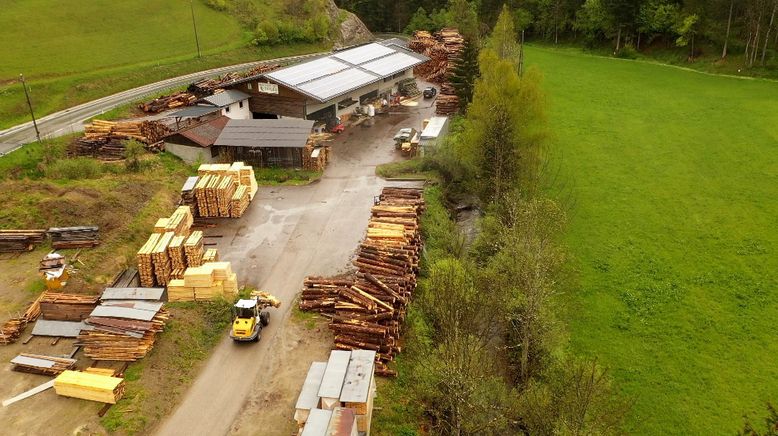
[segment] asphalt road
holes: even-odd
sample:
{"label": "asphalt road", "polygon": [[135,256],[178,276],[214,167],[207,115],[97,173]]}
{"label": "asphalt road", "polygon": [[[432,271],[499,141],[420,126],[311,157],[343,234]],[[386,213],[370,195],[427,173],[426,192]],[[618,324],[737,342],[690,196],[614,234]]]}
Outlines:
{"label": "asphalt road", "polygon": [[[160,435],[223,435],[237,430],[234,424],[258,411],[251,409],[249,400],[259,385],[275,378],[284,366],[290,363],[284,347],[285,328],[289,320],[291,305],[306,275],[333,275],[345,269],[365,231],[374,197],[378,195],[386,182],[374,175],[376,165],[399,158],[391,139],[398,128],[409,126],[421,126],[421,120],[433,114],[428,100],[417,107],[403,108],[403,113],[377,116],[374,124],[350,127],[332,142],[333,157],[321,180],[309,186],[295,187],[262,187],[253,201],[247,214],[238,220],[222,220],[218,226],[207,231],[207,235],[221,235],[215,240],[221,258],[231,262],[240,282],[256,285],[280,298],[282,305],[280,309],[272,310],[270,324],[263,332],[259,343],[235,344],[227,336],[218,344],[199,375],[176,409],[155,431]],[[248,434],[283,435],[290,424],[279,422],[268,428],[250,430],[243,428]],[[295,402],[292,397],[277,400],[272,407],[292,409]],[[289,382],[301,387],[304,377],[302,373],[300,378]]]}
{"label": "asphalt road", "polygon": [[[186,85],[195,81],[228,73],[248,69],[264,63],[289,62],[321,55],[320,53],[296,56],[265,60],[229,66],[193,73],[157,82],[114,94],[45,116],[37,120],[38,127],[42,138],[51,138],[83,130],[83,121],[117,107],[165,90]],[[36,140],[35,130],[31,121],[0,131],[0,156]]]}

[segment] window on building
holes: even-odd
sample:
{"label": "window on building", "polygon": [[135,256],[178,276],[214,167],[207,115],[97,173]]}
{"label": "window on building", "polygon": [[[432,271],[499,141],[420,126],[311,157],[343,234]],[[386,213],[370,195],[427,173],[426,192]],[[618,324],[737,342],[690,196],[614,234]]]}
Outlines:
{"label": "window on building", "polygon": [[230,106],[228,106],[224,108],[225,112],[225,113],[229,113],[230,111]]}
{"label": "window on building", "polygon": [[247,85],[247,89],[251,90],[252,88],[253,90],[253,86],[251,82],[248,82]]}
{"label": "window on building", "polygon": [[241,101],[239,103],[239,108],[243,108],[244,107],[244,103],[245,102]]}

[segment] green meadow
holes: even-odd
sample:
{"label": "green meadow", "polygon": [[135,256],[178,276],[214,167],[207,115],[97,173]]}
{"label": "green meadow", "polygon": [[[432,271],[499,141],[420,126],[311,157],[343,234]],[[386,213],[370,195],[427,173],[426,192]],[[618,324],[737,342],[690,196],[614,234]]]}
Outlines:
{"label": "green meadow", "polygon": [[624,394],[634,401],[626,431],[636,434],[735,434],[742,426],[744,413],[760,423],[766,414],[766,402],[778,403],[778,154],[778,82],[713,76],[662,65],[584,55],[578,50],[555,50],[530,46],[527,50],[527,62],[542,69],[549,103],[549,120],[553,136],[550,169],[554,173],[552,190],[570,206],[571,216],[567,239],[574,281],[565,294],[571,351],[596,357],[606,366]]}

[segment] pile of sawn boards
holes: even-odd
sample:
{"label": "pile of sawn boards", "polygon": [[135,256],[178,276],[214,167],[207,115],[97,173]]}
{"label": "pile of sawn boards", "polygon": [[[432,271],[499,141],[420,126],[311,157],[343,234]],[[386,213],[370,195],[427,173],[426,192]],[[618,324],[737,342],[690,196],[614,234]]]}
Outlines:
{"label": "pile of sawn boards", "polygon": [[105,301],[94,309],[85,322],[91,329],[83,330],[79,334],[77,344],[83,346],[85,356],[95,360],[134,361],[144,357],[153,347],[157,334],[163,330],[166,321],[169,317],[161,302],[133,301],[115,300],[117,301]]}
{"label": "pile of sawn boards", "polygon": [[0,230],[0,252],[20,252],[33,250],[36,244],[42,243],[46,236],[46,230],[38,229],[31,230]]}
{"label": "pile of sawn boards", "polygon": [[358,270],[355,275],[341,278],[307,277],[305,281],[299,305],[300,309],[326,313],[332,316],[330,327],[335,333],[335,348],[346,350],[366,349],[377,351],[376,374],[387,376],[396,375],[394,371],[386,367],[386,363],[393,360],[395,354],[401,350],[399,339],[401,324],[405,317],[408,303],[415,289],[419,257],[422,244],[419,226],[420,216],[424,209],[424,202],[421,189],[388,187],[383,190],[379,202],[372,209],[366,237],[359,246],[354,264]]}
{"label": "pile of sawn boards", "polygon": [[67,321],[80,321],[87,318],[95,308],[99,301],[99,296],[95,295],[55,293],[51,292],[44,292],[40,300],[40,308],[43,318],[48,320]]}
{"label": "pile of sawn boards", "polygon": [[57,249],[86,248],[91,248],[99,245],[99,228],[96,226],[80,226],[78,227],[51,228],[47,229],[52,241],[52,248]]}
{"label": "pile of sawn boards", "polygon": [[188,180],[182,191],[182,203],[187,203],[193,195],[197,205],[196,211],[199,217],[230,217],[237,218],[243,215],[256,194],[258,187],[254,174],[253,167],[245,165],[241,162],[235,162],[231,164],[202,164],[198,170],[198,178],[192,190],[186,189],[192,183]]}
{"label": "pile of sawn boards", "polygon": [[188,206],[179,206],[170,217],[159,219],[152,234],[136,255],[138,273],[142,287],[152,287],[156,284],[165,285],[173,278],[183,275],[186,266],[200,266],[204,250],[202,231],[189,232],[194,219]]}
{"label": "pile of sawn boards", "polygon": [[40,302],[43,297],[42,293],[35,301],[33,301],[24,314],[10,319],[0,327],[0,345],[7,345],[13,343],[18,340],[22,332],[28,323],[35,321],[41,315]]}
{"label": "pile of sawn boards", "polygon": [[76,364],[76,359],[66,358],[24,353],[22,353],[10,361],[14,365],[12,369],[15,371],[31,373],[44,375],[55,376],[66,370],[72,369]]}
{"label": "pile of sawn boards", "polygon": [[123,396],[125,389],[125,384],[124,379],[95,373],[66,370],[59,375],[54,382],[54,389],[58,395],[100,402],[110,404],[115,404]]}

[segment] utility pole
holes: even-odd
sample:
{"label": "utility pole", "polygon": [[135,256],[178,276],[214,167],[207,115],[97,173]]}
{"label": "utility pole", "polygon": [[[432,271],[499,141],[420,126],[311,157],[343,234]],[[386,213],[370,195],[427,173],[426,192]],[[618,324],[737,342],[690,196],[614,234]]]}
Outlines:
{"label": "utility pole", "polygon": [[190,6],[193,24],[194,32],[196,43],[197,48],[198,58],[201,58],[201,54],[198,35],[197,30],[194,12],[193,4],[193,0],[190,0]]}
{"label": "utility pole", "polygon": [[519,56],[519,75],[521,76],[523,72],[524,54],[524,38],[525,32],[522,28],[521,35],[520,49]]}
{"label": "utility pole", "polygon": [[32,120],[36,135],[37,140],[40,141],[40,134],[34,114],[33,108],[32,106],[30,97],[23,74],[20,74],[20,80],[23,86],[28,106]]}

